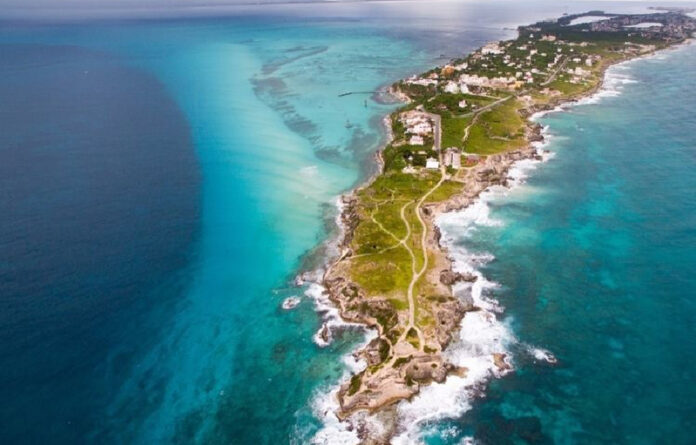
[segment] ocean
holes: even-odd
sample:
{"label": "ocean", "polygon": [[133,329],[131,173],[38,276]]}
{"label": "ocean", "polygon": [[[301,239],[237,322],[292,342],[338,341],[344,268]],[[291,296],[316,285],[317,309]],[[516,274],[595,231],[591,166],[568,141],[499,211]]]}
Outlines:
{"label": "ocean", "polygon": [[[317,295],[316,285],[295,283],[296,275],[322,265],[335,233],[336,198],[374,173],[373,153],[385,137],[380,119],[395,107],[370,93],[393,81],[428,68],[491,40],[511,37],[516,25],[563,13],[553,3],[497,5],[397,2],[368,4],[290,5],[272,9],[245,7],[225,17],[152,20],[5,23],[0,33],[0,296],[0,389],[0,437],[4,443],[293,443],[354,441],[354,434],[332,423],[330,392],[351,367],[350,353],[366,335],[357,328],[336,329],[331,344],[319,346],[313,339],[325,318],[335,314]],[[405,440],[453,444],[468,436],[487,444],[521,440],[573,443],[602,440],[652,443],[657,435],[685,444],[689,436],[689,366],[695,353],[687,331],[696,316],[689,270],[694,266],[693,119],[688,112],[696,54],[692,47],[617,69],[620,94],[544,117],[554,155],[511,192],[494,194],[479,206],[493,223],[451,215],[450,241],[461,248],[462,261],[477,257],[476,267],[489,284],[480,296],[506,308],[496,316],[497,344],[509,350],[517,369],[472,395],[449,390],[427,422],[413,409],[414,428],[404,432]],[[302,301],[294,310],[283,310],[280,303],[293,295]],[[533,358],[546,351],[559,359],[555,366]]]}
{"label": "ocean", "polygon": [[[694,377],[690,364],[696,360],[696,342],[692,333],[696,307],[696,249],[696,211],[694,163],[696,159],[695,119],[690,106],[696,101],[696,86],[688,80],[696,76],[696,46],[692,44],[610,68],[604,90],[592,98],[537,119],[546,129],[549,160],[542,164],[523,163],[512,173],[518,185],[511,190],[491,190],[469,212],[447,215],[442,222],[460,267],[475,266],[487,278],[485,293],[504,307],[499,319],[508,328],[504,341],[515,362],[515,372],[490,383],[483,398],[476,399],[465,414],[433,425],[428,443],[456,443],[462,437],[474,437],[479,443],[693,443]],[[558,362],[548,364],[549,355]]]}

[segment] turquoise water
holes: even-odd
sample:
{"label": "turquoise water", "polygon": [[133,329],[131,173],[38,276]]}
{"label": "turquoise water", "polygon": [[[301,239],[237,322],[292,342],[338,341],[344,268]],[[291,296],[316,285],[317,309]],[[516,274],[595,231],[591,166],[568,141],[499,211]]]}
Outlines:
{"label": "turquoise water", "polygon": [[[41,254],[49,266],[30,270],[26,284],[8,264],[38,262],[33,251],[5,250],[16,243],[17,232],[3,232],[3,285],[20,283],[3,289],[3,300],[12,311],[19,307],[33,324],[2,330],[2,362],[16,364],[3,382],[15,403],[3,403],[0,435],[9,442],[188,443],[306,443],[323,427],[315,401],[336,384],[347,368],[341,360],[363,336],[355,331],[335,332],[333,344],[321,349],[311,339],[323,321],[311,299],[292,283],[296,274],[322,263],[322,243],[332,235],[336,196],[363,180],[373,169],[372,154],[384,137],[379,121],[394,105],[377,103],[369,93],[338,98],[345,91],[370,91],[492,40],[511,35],[510,27],[558,13],[555,5],[493,7],[485,4],[403,7],[397,4],[315,6],[301,5],[241,18],[7,26],[2,32],[3,54],[14,51],[27,59],[0,57],[5,86],[2,104],[20,104],[34,91],[36,108],[19,117],[26,126],[15,127],[13,110],[4,107],[0,125],[17,130],[4,148],[22,147],[32,133],[47,134],[37,158],[29,157],[17,166],[45,165],[25,187],[27,216],[11,222],[51,221],[60,231],[39,225],[30,235],[45,240],[69,227],[86,234],[96,226],[110,229],[85,240],[63,239]],[[454,425],[458,436],[496,429],[506,383],[530,373],[579,373],[551,391],[576,385],[578,396],[586,372],[551,339],[577,308],[569,307],[549,328],[533,317],[555,300],[530,291],[526,301],[516,299],[524,279],[547,254],[504,254],[517,244],[505,241],[527,233],[529,252],[534,252],[537,223],[515,228],[514,203],[500,203],[498,216],[509,224],[480,238],[480,248],[498,257],[485,273],[504,286],[498,298],[507,308],[515,333],[523,341],[549,349],[562,360],[559,368],[526,368],[521,357],[518,374],[493,383],[490,396]],[[125,191],[135,187],[139,193],[127,196],[80,181],[70,190],[65,183],[85,171],[90,182],[94,164],[119,174]],[[557,157],[530,180],[530,186],[563,166],[573,172],[586,159],[558,138]],[[574,411],[564,416],[538,415],[547,437],[564,437],[563,422],[589,430],[594,418],[573,416]],[[511,402],[520,391],[526,398],[545,397],[535,381],[510,395],[505,415],[514,420],[536,409]],[[70,207],[78,194],[85,193],[87,208],[99,203],[110,212],[95,220],[81,207]],[[595,141],[597,160],[588,175],[613,166],[602,141]],[[61,201],[33,199],[34,183],[60,191]],[[587,258],[609,258],[631,239],[626,234],[612,239],[617,249],[593,251]],[[617,346],[626,333],[599,331],[593,341]],[[647,88],[637,103],[653,98],[646,81],[629,86],[617,102],[631,97],[630,88]],[[556,115],[546,118],[559,134],[577,124],[553,124],[572,118]],[[582,125],[607,124],[606,102],[595,106],[599,117]],[[93,260],[78,264],[85,275],[71,274],[73,263],[57,253]],[[292,312],[279,307],[288,296],[302,296],[302,303]],[[566,177],[561,173],[546,178],[548,194]],[[72,115],[92,125],[93,135],[74,125]],[[588,229],[577,234],[591,248],[596,235]],[[620,286],[622,275],[602,271],[602,278]],[[542,205],[544,200],[529,192],[523,205]],[[525,271],[507,267],[521,257],[528,258]],[[571,201],[582,219],[585,194]],[[108,158],[101,150],[106,129],[111,133]],[[656,124],[663,134],[684,138],[672,127]],[[89,161],[72,162],[78,144]],[[75,299],[87,282],[94,288],[84,299]],[[45,151],[68,162],[47,164]],[[58,180],[49,174],[53,165],[65,170]],[[16,214],[11,198],[3,194],[3,204]],[[35,285],[43,290],[45,300],[25,300],[38,294]],[[130,154],[118,157],[119,144],[128,145]],[[93,243],[108,238],[115,251]],[[658,62],[646,72],[665,75]],[[554,215],[545,208],[532,211],[540,217]],[[613,214],[600,202],[593,212]],[[611,178],[637,171],[603,172]],[[21,178],[8,168],[4,181]],[[64,126],[54,125],[58,113],[68,121]],[[676,89],[665,103],[685,94]],[[109,95],[94,96],[100,84]],[[65,308],[55,313],[57,295]],[[554,272],[543,277],[553,287]],[[107,289],[120,289],[109,301]],[[650,164],[669,160],[657,155]],[[10,149],[1,156],[15,160]],[[568,343],[576,340],[568,327]],[[38,65],[44,74],[33,78]],[[123,219],[135,215],[152,219]],[[51,94],[58,87],[65,95]]]}
{"label": "turquoise water", "polygon": [[[696,186],[696,120],[692,111],[696,98],[696,86],[688,80],[696,77],[696,45],[612,68],[607,90],[599,100],[541,118],[551,137],[547,147],[556,156],[530,173],[526,184],[501,197],[487,201],[491,224],[479,225],[471,235],[455,241],[471,252],[489,252],[496,257],[483,268],[484,275],[501,286],[489,292],[506,307],[503,317],[517,338],[510,345],[518,369],[512,374],[491,382],[485,398],[474,403],[473,409],[458,419],[438,425],[428,443],[456,443],[462,436],[474,437],[479,443],[693,443],[695,401],[692,365],[696,359],[696,342],[693,334],[696,287],[696,202],[693,191]],[[544,348],[556,356],[558,363],[554,366],[532,356],[532,347]]]}
{"label": "turquoise water", "polygon": [[297,435],[311,435],[315,425],[311,405],[312,391],[323,383],[336,382],[343,371],[339,358],[358,337],[347,335],[328,348],[320,349],[311,340],[320,322],[309,299],[293,312],[285,313],[279,307],[285,296],[302,295],[303,289],[289,286],[305,255],[326,237],[325,220],[335,214],[334,198],[362,178],[360,166],[383,136],[378,119],[392,108],[370,100],[370,95],[337,99],[341,91],[375,91],[386,79],[404,76],[415,58],[425,56],[406,44],[350,28],[341,33],[342,25],[305,27],[267,19],[256,25],[253,21],[149,24],[124,27],[72,28],[58,31],[58,41],[82,43],[94,50],[109,50],[120,63],[145,70],[162,84],[185,114],[202,173],[200,229],[188,289],[167,317],[157,311],[140,321],[158,327],[144,349],[125,339],[109,347],[101,362],[108,379],[97,378],[100,385],[119,385],[108,389],[110,399],[86,435],[90,440],[116,442],[152,442],[209,440],[271,443]]}
{"label": "turquoise water", "polygon": [[[60,152],[71,167],[77,143],[91,154],[90,162],[123,172],[136,185],[150,174],[130,169],[131,157],[105,159],[98,132],[108,128],[95,117],[118,123],[138,142],[133,118],[147,131],[165,111],[152,106],[156,92],[163,93],[183,122],[167,119],[190,145],[179,147],[163,136],[147,143],[128,142],[117,126],[111,130],[118,142],[132,144],[136,153],[163,152],[150,166],[171,180],[171,187],[183,187],[199,210],[177,252],[183,262],[167,262],[142,256],[141,250],[160,249],[146,236],[134,237],[132,225],[110,236],[109,245],[123,245],[123,251],[93,250],[73,253],[94,259],[90,276],[99,276],[103,286],[123,289],[135,302],[119,295],[119,316],[106,304],[103,312],[74,305],[58,315],[67,322],[50,333],[64,340],[46,361],[50,346],[38,333],[33,348],[23,352],[10,382],[18,403],[4,405],[2,436],[10,440],[127,443],[179,442],[252,443],[307,442],[321,426],[313,402],[320,393],[337,383],[346,369],[341,360],[363,336],[358,332],[337,332],[331,345],[321,349],[311,339],[323,322],[307,296],[295,311],[283,311],[279,305],[288,296],[303,296],[305,290],[291,284],[296,274],[323,261],[321,246],[333,229],[337,196],[365,178],[373,170],[372,154],[384,137],[380,119],[395,106],[377,103],[369,93],[338,98],[345,91],[374,91],[386,83],[429,67],[436,59],[428,49],[439,37],[403,38],[414,29],[354,19],[306,19],[288,16],[59,25],[18,25],[5,28],[3,51],[16,51],[18,60],[4,58],[5,68],[17,81],[5,91],[19,104],[30,92],[63,88],[51,80],[58,76],[71,86],[51,111],[67,118],[74,115],[94,126],[95,137],[69,125],[59,128],[46,103],[36,102],[46,113],[45,122],[7,112],[3,125],[15,125],[8,119],[24,119],[26,133],[13,134],[12,147],[48,123],[57,128],[40,149]],[[29,284],[12,288],[12,305],[21,306],[22,296],[33,295],[44,312],[59,292],[74,295],[86,285],[71,263],[57,257],[60,246],[44,252],[52,273],[35,276],[47,282],[42,303]],[[106,69],[133,73],[145,87],[123,77],[125,92],[145,102],[143,113],[130,113],[123,103],[94,109],[85,103],[95,93],[80,88],[88,78],[108,91],[121,86],[98,75]],[[47,194],[44,202],[28,201],[29,215],[42,212],[83,232],[91,230],[83,209],[56,208]],[[193,147],[196,157],[186,165],[201,181],[187,186],[174,174],[166,158]],[[68,189],[65,182],[52,182],[64,194],[91,195],[93,200],[125,203],[125,196],[100,195],[95,187]],[[469,30],[450,41],[450,49],[463,42],[472,47],[471,34],[485,41],[504,32],[499,28]],[[133,198],[124,209],[104,217],[117,223],[134,209],[148,214],[150,205]],[[135,293],[131,290],[133,269],[155,281]],[[24,330],[6,330],[3,344],[15,346]],[[55,325],[52,317],[39,321],[38,314],[24,308],[40,329]],[[35,261],[28,253],[11,250],[7,265],[24,258]],[[144,185],[152,200],[177,200]],[[96,261],[97,254],[117,262],[110,270]],[[181,236],[166,226],[157,233],[164,239]],[[18,360],[16,347],[2,352],[6,360]],[[36,226],[31,236],[48,237],[44,226]],[[45,78],[27,75],[41,65]],[[160,275],[149,270],[150,264],[161,264]],[[93,299],[105,290],[97,286],[89,296]],[[44,370],[23,377],[28,367]],[[179,134],[153,127],[151,133]],[[2,282],[13,283],[10,268]],[[66,178],[85,170],[65,170]],[[66,283],[51,281],[53,276],[64,276]],[[13,243],[14,232],[7,232],[7,243]],[[14,170],[32,165],[30,158]],[[9,214],[16,211],[8,199]],[[42,422],[51,428],[33,428]]]}

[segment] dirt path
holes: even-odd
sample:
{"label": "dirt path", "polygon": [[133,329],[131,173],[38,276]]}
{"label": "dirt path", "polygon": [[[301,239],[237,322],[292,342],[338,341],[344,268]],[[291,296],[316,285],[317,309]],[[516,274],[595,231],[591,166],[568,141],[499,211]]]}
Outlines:
{"label": "dirt path", "polygon": [[[419,341],[419,350],[423,352],[425,345],[424,337],[421,330],[415,323],[415,303],[413,293],[415,285],[428,268],[428,254],[426,245],[427,241],[427,226],[421,215],[421,206],[425,201],[445,180],[445,174],[443,173],[438,183],[422,196],[416,205],[414,211],[422,227],[423,231],[421,237],[421,248],[423,252],[423,264],[420,270],[416,271],[416,263],[415,256],[410,248],[408,249],[412,254],[412,261],[413,275],[408,289],[407,296],[409,307],[409,322],[397,343],[404,341],[408,335],[409,331],[412,329],[417,333]],[[401,217],[407,227],[410,235],[410,226],[404,214],[405,206],[402,210]],[[395,358],[397,357],[393,357],[392,362]]]}
{"label": "dirt path", "polygon": [[491,103],[471,112],[459,115],[454,116],[455,119],[461,119],[466,118],[472,116],[476,116],[510,99],[511,98],[517,96],[514,94],[501,98]]}

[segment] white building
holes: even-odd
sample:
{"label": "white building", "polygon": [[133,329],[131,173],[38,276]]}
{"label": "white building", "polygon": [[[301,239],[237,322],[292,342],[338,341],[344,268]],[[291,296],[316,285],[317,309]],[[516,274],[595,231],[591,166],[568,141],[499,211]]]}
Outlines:
{"label": "white building", "polygon": [[417,145],[421,146],[424,145],[424,138],[421,136],[417,135],[413,135],[409,140],[409,144],[412,145]]}
{"label": "white building", "polygon": [[427,113],[417,110],[412,110],[401,114],[400,119],[406,128],[405,129],[405,133],[409,135],[426,136],[432,134],[433,129],[431,121]]}
{"label": "white building", "polygon": [[463,109],[467,107],[467,103],[466,100],[461,100],[458,104],[459,108],[461,108]]}
{"label": "white building", "polygon": [[438,81],[434,79],[428,79],[418,78],[412,77],[406,81],[406,83],[416,85],[424,86],[426,87],[432,85],[437,85]]}
{"label": "white building", "polygon": [[432,133],[432,127],[429,123],[425,122],[421,122],[421,123],[416,124],[411,127],[410,126],[406,133],[423,136]]}
{"label": "white building", "polygon": [[443,162],[445,166],[450,166],[457,169],[461,168],[461,153],[458,149],[454,148],[448,148],[445,152],[443,156]]}
{"label": "white building", "polygon": [[426,169],[439,169],[439,161],[434,158],[428,158],[426,161]]}
{"label": "white building", "polygon": [[460,83],[463,83],[471,85],[492,88],[506,88],[515,81],[515,78],[511,76],[509,77],[503,77],[489,78],[476,75],[462,74],[460,78]]}
{"label": "white building", "polygon": [[452,81],[451,81],[446,84],[444,88],[444,92],[452,94],[457,94],[460,92],[460,88],[458,84]]}
{"label": "white building", "polygon": [[481,48],[481,53],[485,55],[494,55],[501,54],[505,51],[502,50],[497,42],[493,42],[495,43],[490,43],[486,45]]}

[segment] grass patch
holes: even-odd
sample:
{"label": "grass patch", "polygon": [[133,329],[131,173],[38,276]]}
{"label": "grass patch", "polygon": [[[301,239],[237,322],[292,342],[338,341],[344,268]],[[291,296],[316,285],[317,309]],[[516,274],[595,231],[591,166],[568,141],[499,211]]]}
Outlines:
{"label": "grass patch", "polygon": [[515,100],[508,100],[502,103],[488,111],[484,112],[479,118],[479,122],[487,126],[488,135],[495,137],[512,138],[524,135],[525,122],[519,113],[522,104]]}
{"label": "grass patch", "polygon": [[388,300],[390,301],[390,302],[394,307],[397,311],[401,311],[408,310],[409,305],[406,299],[393,298]]}
{"label": "grass patch", "polygon": [[407,289],[411,279],[411,258],[408,252],[402,245],[398,247],[378,254],[357,258],[353,261],[351,273],[353,280],[369,295],[387,295],[391,294],[395,291]]}
{"label": "grass patch", "polygon": [[444,201],[448,199],[457,194],[462,192],[464,188],[463,184],[459,182],[447,180],[442,183],[426,200],[427,203],[432,203]]}
{"label": "grass patch", "polygon": [[[399,239],[403,238],[407,233],[407,229],[400,215],[402,207],[414,205],[409,201],[400,200],[380,205],[373,215],[376,220],[387,230],[394,234]],[[391,236],[387,235],[391,239],[391,243],[394,244],[395,240]],[[381,229],[380,233],[384,233]]]}
{"label": "grass patch", "polygon": [[419,348],[419,340],[418,335],[415,329],[411,328],[408,332],[406,338],[409,343],[417,349]]}
{"label": "grass patch", "polygon": [[350,381],[348,392],[349,395],[354,395],[360,389],[361,383],[361,375],[357,374],[353,376],[352,377]]}
{"label": "grass patch", "polygon": [[463,143],[463,139],[466,127],[471,123],[472,117],[461,118],[447,117],[442,117],[442,148],[457,147],[461,147]]}
{"label": "grass patch", "polygon": [[389,235],[380,229],[379,226],[370,220],[362,220],[356,228],[354,236],[360,239],[360,243],[355,250],[355,254],[368,254],[377,253],[396,244],[396,241]]}
{"label": "grass patch", "polygon": [[476,123],[470,128],[469,135],[464,147],[466,152],[481,154],[493,154],[509,150],[513,150],[525,146],[526,140],[524,135],[525,123],[519,113],[520,104],[516,101],[508,101],[491,110],[480,115]]}
{"label": "grass patch", "polygon": [[[399,173],[384,173],[371,185],[359,193],[360,204],[357,209],[361,219],[356,229],[352,243],[353,251],[359,254],[371,254],[367,256],[353,258],[351,265],[351,275],[354,281],[370,295],[392,295],[397,292],[406,290],[412,276],[411,257],[407,249],[372,220],[372,216],[398,239],[402,238],[408,233],[401,215],[401,208],[408,204],[403,214],[411,227],[411,236],[406,241],[416,256],[418,266],[423,262],[420,241],[422,228],[414,211],[415,202],[436,184],[439,179],[439,173],[434,172],[421,175],[415,175]],[[439,198],[452,191],[449,184],[441,193],[436,190]]]}
{"label": "grass patch", "polygon": [[400,357],[395,360],[392,366],[393,368],[397,368],[406,363],[407,363],[412,360],[412,356],[407,356],[409,357]]}

